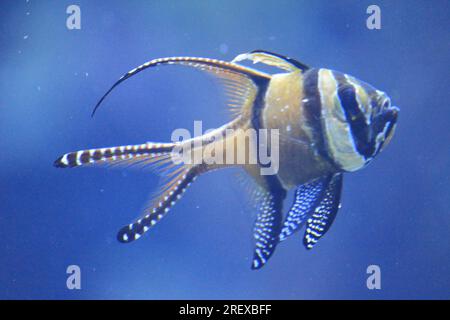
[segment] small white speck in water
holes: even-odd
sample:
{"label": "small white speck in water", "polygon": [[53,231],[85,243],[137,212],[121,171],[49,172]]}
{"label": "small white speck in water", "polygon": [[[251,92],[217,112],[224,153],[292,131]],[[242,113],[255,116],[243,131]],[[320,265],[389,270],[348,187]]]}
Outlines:
{"label": "small white speck in water", "polygon": [[89,73],[87,72],[85,72],[85,76],[88,77],[89,75]]}
{"label": "small white speck in water", "polygon": [[221,45],[220,43],[219,50],[221,54],[227,54],[228,50],[228,45],[224,43],[222,43]]}
{"label": "small white speck in water", "polygon": [[24,35],[23,38],[24,40],[28,39],[29,35]]}

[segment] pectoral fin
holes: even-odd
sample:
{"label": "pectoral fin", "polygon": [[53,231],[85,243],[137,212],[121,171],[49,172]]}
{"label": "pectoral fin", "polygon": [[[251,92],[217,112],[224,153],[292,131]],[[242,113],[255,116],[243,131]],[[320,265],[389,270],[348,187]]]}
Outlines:
{"label": "pectoral fin", "polygon": [[289,72],[297,71],[298,70],[305,71],[310,68],[306,65],[294,59],[275,53],[267,51],[261,50],[255,50],[249,53],[240,54],[232,60],[233,63],[245,60],[250,60],[256,63],[260,62],[265,64],[285,70]]}

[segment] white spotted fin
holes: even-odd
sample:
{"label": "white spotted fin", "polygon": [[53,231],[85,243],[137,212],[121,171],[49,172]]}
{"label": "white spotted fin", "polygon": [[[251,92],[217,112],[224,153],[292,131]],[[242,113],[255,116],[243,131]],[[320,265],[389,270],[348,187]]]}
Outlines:
{"label": "white spotted fin", "polygon": [[255,243],[253,258],[251,267],[253,270],[262,268],[273,254],[278,243],[282,225],[282,212],[283,204],[286,194],[286,190],[280,185],[278,180],[273,176],[259,176],[260,180],[256,181],[249,176],[253,174],[248,166],[245,173],[241,172],[235,174],[236,179],[244,190],[249,204],[251,205],[251,209],[256,211],[256,218],[254,224],[253,234]]}
{"label": "white spotted fin", "polygon": [[311,250],[321,237],[323,237],[331,226],[336,216],[336,214],[340,206],[340,202],[343,179],[343,174],[335,174],[331,179],[319,204],[315,209],[311,217],[307,221],[306,229],[303,240],[304,247]]}
{"label": "white spotted fin", "polygon": [[[174,163],[172,157],[173,151],[180,143],[147,143],[140,145],[135,145],[77,151],[66,154],[57,159],[54,163],[55,167],[64,168],[103,164],[114,166],[149,166],[153,168],[160,169],[167,179],[166,183],[152,200],[142,216],[134,222],[122,228],[119,232],[117,237],[120,242],[130,242],[139,238],[162,218],[182,195],[186,189],[201,173],[214,169],[214,166],[210,166],[203,163],[197,164]],[[228,62],[213,59],[189,57],[168,57],[149,61],[125,74],[104,94],[95,107],[92,114],[93,115],[106,97],[116,86],[132,76],[146,69],[162,65],[175,64],[189,66],[212,74],[222,81],[229,96],[229,106],[241,115],[229,123],[217,129],[219,133],[230,127],[239,127],[240,121],[248,118],[260,85],[265,84],[271,79],[270,75],[242,66]],[[209,145],[215,141],[212,133],[198,138],[203,140],[202,145]],[[185,143],[193,143],[192,139]]]}
{"label": "white spotted fin", "polygon": [[141,217],[134,222],[121,228],[117,235],[118,242],[128,243],[138,239],[146,232],[163,218],[175,204],[177,200],[181,198],[185,191],[191,184],[203,171],[205,167],[201,165],[187,167],[183,166],[171,172],[168,176],[168,181],[160,190],[154,198],[150,202],[149,206],[144,211]]}
{"label": "white spotted fin", "polygon": [[311,215],[316,206],[318,205],[325,191],[326,187],[329,182],[329,177],[324,178],[320,178],[304,184],[298,187],[295,192],[294,201],[287,215],[283,225],[283,228],[280,234],[280,241],[284,241],[291,235],[300,229]]}
{"label": "white spotted fin", "polygon": [[122,228],[118,233],[117,237],[120,242],[130,242],[139,238],[162,218],[182,195],[186,189],[196,178],[200,174],[209,168],[203,164],[194,165],[182,163],[180,158],[173,158],[174,143],[146,143],[146,144],[86,150],[79,151],[66,154],[57,159],[54,163],[55,166],[61,168],[70,168],[79,166],[104,164],[113,165],[133,165],[150,166],[159,171],[166,178],[166,182],[160,189],[150,202],[150,204],[144,211],[143,215],[133,223]]}
{"label": "white spotted fin", "polygon": [[337,174],[317,179],[298,187],[295,194],[294,202],[285,219],[279,238],[281,242],[300,229],[306,223],[306,229],[303,242],[307,249],[311,249],[323,235],[327,232],[334,220],[339,207],[343,180],[342,174]]}
{"label": "white spotted fin", "polygon": [[282,223],[282,214],[283,202],[286,196],[286,191],[279,183],[278,179],[274,176],[265,176],[267,185],[265,190],[260,193],[256,220],[254,226],[255,249],[251,267],[253,270],[262,268],[273,254],[279,242],[279,235],[281,231]]}

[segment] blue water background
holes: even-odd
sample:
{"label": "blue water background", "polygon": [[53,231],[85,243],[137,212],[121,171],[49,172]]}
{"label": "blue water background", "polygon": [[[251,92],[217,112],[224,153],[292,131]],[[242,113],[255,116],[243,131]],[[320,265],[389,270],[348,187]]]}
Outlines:
{"label": "blue water background", "polygon": [[[450,76],[450,1],[317,1],[21,1],[3,0],[0,9],[0,298],[70,298],[229,299],[450,298],[450,128]],[[332,228],[311,252],[303,248],[300,233],[280,245],[266,267],[259,271],[251,271],[253,213],[232,169],[211,173],[198,179],[167,217],[139,241],[129,245],[119,244],[115,238],[118,229],[136,218],[158,183],[158,176],[146,171],[97,168],[58,170],[51,165],[64,152],[87,148],[170,140],[173,128],[193,129],[193,120],[203,120],[205,128],[217,127],[229,120],[221,90],[209,77],[187,68],[173,66],[145,72],[126,82],[109,97],[94,119],[89,115],[97,100],[121,74],[150,59],[169,56],[197,56],[231,60],[235,55],[255,49],[265,49],[289,55],[313,66],[332,68],[351,74],[387,92],[401,111],[396,135],[387,149],[363,171],[346,175],[341,209]],[[368,290],[366,286],[366,267],[372,264],[380,265],[382,273],[382,290]],[[65,9],[72,3],[81,6],[82,30],[67,30]],[[371,4],[380,5],[382,12],[382,30],[366,29],[366,8]],[[66,267],[72,264],[80,265],[82,275],[82,290],[66,289]]]}

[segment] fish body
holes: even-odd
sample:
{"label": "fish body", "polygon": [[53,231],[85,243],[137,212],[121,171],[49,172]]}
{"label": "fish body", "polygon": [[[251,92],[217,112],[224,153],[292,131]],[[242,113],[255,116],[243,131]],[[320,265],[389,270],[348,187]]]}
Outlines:
{"label": "fish body", "polygon": [[[339,207],[344,173],[359,170],[369,163],[391,140],[397,121],[398,109],[391,106],[390,100],[386,94],[351,76],[330,69],[312,68],[291,58],[265,51],[258,50],[235,57],[232,62],[203,58],[179,57],[155,59],[132,70],[119,79],[97,104],[94,113],[105,98],[116,86],[130,77],[148,68],[169,64],[179,64],[193,67],[214,75],[221,80],[229,96],[229,104],[234,112],[233,120],[210,133],[184,141],[168,143],[152,143],[77,151],[63,155],[55,161],[55,166],[63,168],[94,164],[155,166],[169,177],[169,181],[152,201],[141,217],[118,232],[118,241],[127,243],[139,238],[164,217],[193,181],[200,175],[209,171],[232,166],[242,167],[254,180],[258,211],[254,228],[255,248],[252,264],[252,269],[258,269],[265,265],[279,243],[306,225],[303,243],[310,250],[327,231],[333,222]],[[267,169],[272,164],[262,163],[260,152],[261,145],[265,145],[271,155],[276,154],[277,170],[270,174],[262,174],[262,169]],[[250,60],[279,68],[282,72],[272,75],[238,64],[243,60]],[[200,162],[188,161],[184,157],[175,165],[173,156],[175,151],[187,148],[194,153],[198,152],[204,156]],[[295,188],[294,201],[287,213],[283,215],[283,205],[288,191]],[[276,140],[266,139],[259,135],[249,138],[245,135],[249,132],[265,131],[276,134]],[[244,149],[245,161],[238,162],[239,149]]]}

